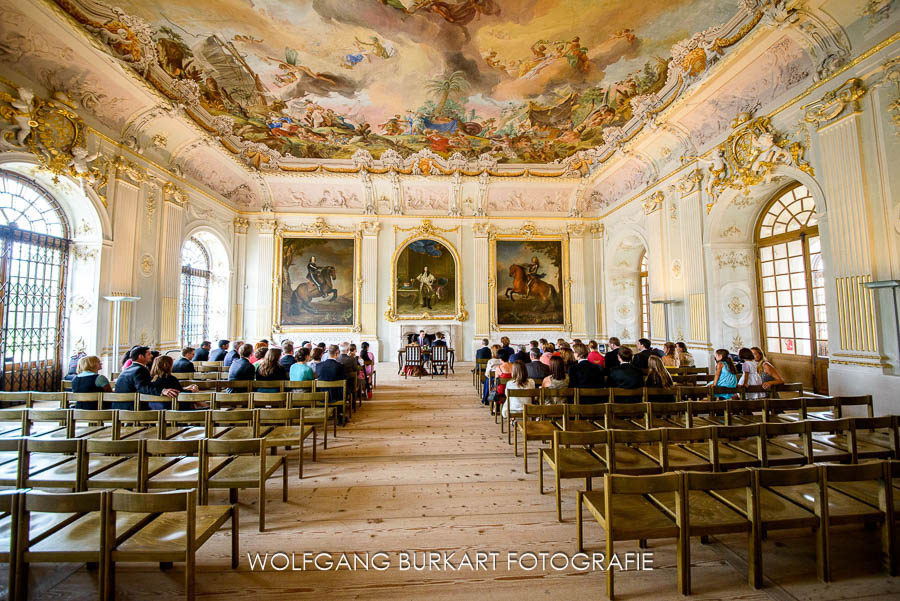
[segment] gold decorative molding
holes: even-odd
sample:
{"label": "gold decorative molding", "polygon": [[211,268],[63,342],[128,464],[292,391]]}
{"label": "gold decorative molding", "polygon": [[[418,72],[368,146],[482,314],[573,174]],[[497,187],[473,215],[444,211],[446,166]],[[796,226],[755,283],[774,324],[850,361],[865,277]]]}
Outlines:
{"label": "gold decorative molding", "polygon": [[449,233],[459,231],[459,226],[447,229],[434,225],[430,219],[423,219],[419,225],[411,228],[405,228],[398,225],[394,225],[394,232],[415,232],[417,236],[423,237],[434,236],[440,233]]}
{"label": "gold decorative molding", "polygon": [[255,222],[258,230],[262,234],[271,234],[275,233],[278,228],[279,222],[275,219],[260,219]]}
{"label": "gold decorative molding", "polygon": [[838,118],[849,105],[851,111],[859,110],[859,99],[863,97],[867,91],[859,78],[851,78],[834,90],[828,92],[819,100],[801,106],[801,110],[805,111],[804,120],[817,126],[821,124]]}
{"label": "gold decorative molding", "polygon": [[660,190],[648,196],[643,202],[643,208],[646,215],[652,214],[660,209],[665,199],[664,193]]}
{"label": "gold decorative molding", "polygon": [[704,176],[703,171],[699,169],[694,169],[677,181],[676,188],[683,198],[684,197],[699,189]]}
{"label": "gold decorative molding", "polygon": [[605,226],[602,222],[598,224],[596,223],[590,226],[590,232],[594,235],[599,238],[603,237],[605,233]]}
{"label": "gold decorative molding", "polygon": [[[429,220],[425,220],[419,228],[400,229],[399,231],[414,231],[414,233],[397,246],[391,259],[391,293],[388,299],[388,309],[385,313],[385,318],[391,322],[401,319],[453,320],[462,322],[468,319],[468,313],[465,309],[462,290],[462,262],[458,253],[453,245],[445,238],[435,233],[439,228],[434,228]],[[445,247],[449,251],[455,262],[455,276],[454,285],[456,300],[454,314],[437,314],[427,311],[420,314],[401,314],[396,311],[397,279],[396,268],[400,254],[413,242],[424,239],[435,240]],[[440,231],[449,232],[458,231],[458,227]]]}
{"label": "gold decorative molding", "polygon": [[381,222],[377,221],[361,221],[358,226],[358,230],[364,235],[372,236],[377,235],[380,230],[382,226]]}
{"label": "gold decorative molding", "polygon": [[242,217],[235,217],[233,223],[235,233],[240,234],[246,234],[248,231],[250,223],[249,219]]}

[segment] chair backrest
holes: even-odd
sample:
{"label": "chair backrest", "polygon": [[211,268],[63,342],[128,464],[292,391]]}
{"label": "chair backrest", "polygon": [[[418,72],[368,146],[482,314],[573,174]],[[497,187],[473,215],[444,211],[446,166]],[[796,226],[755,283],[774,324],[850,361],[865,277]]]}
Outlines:
{"label": "chair backrest", "polygon": [[597,419],[604,420],[606,413],[606,408],[605,404],[594,404],[590,405],[572,404],[564,404],[564,430],[569,421],[578,420],[588,420]]}
{"label": "chair backrest", "polygon": [[198,455],[200,451],[200,439],[178,439],[174,440],[158,439],[146,439],[145,451],[147,455],[166,456],[182,456],[180,455],[193,456]]}
{"label": "chair backrest", "polygon": [[101,423],[111,423],[114,421],[116,410],[95,410],[73,409],[71,412],[71,419],[74,427],[78,422]]}
{"label": "chair backrest", "polygon": [[264,454],[264,439],[259,438],[245,439],[228,439],[222,440],[209,438],[203,440],[201,444],[205,451],[209,455],[255,455]]}
{"label": "chair backrest", "polygon": [[272,393],[265,393],[255,392],[251,394],[250,404],[250,408],[273,407],[287,408],[287,393],[282,392]]}
{"label": "chair backrest", "polygon": [[137,393],[113,393],[105,392],[101,394],[101,401],[97,408],[102,408],[109,405],[111,403],[131,403],[134,410],[138,409]]}
{"label": "chair backrest", "polygon": [[[635,476],[611,473],[606,473],[604,477],[604,490],[613,495],[620,494],[647,494],[667,492],[680,492],[682,483],[682,477],[680,473],[672,473]],[[612,523],[611,515],[607,514],[610,529],[617,528]],[[640,524],[632,524],[632,528],[639,528]]]}
{"label": "chair backrest", "polygon": [[98,408],[100,407],[101,392],[74,393],[70,392],[66,394],[65,401],[61,407],[62,408],[69,408],[74,407],[75,403],[95,403]]}
{"label": "chair backrest", "polygon": [[431,358],[432,362],[446,362],[448,359],[448,348],[445,346],[434,346],[431,350]]}
{"label": "chair backrest", "polygon": [[314,380],[307,380],[305,381],[286,381],[284,384],[284,388],[285,392],[289,392],[298,391],[296,392],[308,391],[310,392],[314,390],[315,382]]}
{"label": "chair backrest", "polygon": [[565,409],[564,405],[537,405],[527,404],[523,406],[523,419],[526,421],[530,419],[563,418],[565,413]]}
{"label": "chair backrest", "polygon": [[256,391],[262,389],[269,390],[276,389],[276,392],[283,392],[285,381],[283,380],[253,380],[251,383],[251,390]]}
{"label": "chair backrest", "polygon": [[642,402],[644,397],[642,388],[629,389],[623,388],[609,388],[609,403],[617,403]]}
{"label": "chair backrest", "polygon": [[36,403],[51,404],[60,407],[66,406],[65,405],[66,392],[31,392],[29,396],[29,406],[34,407]]}
{"label": "chair backrest", "polygon": [[710,391],[708,386],[686,386],[680,385],[676,387],[676,401],[701,400],[710,400]]}
{"label": "chair backrest", "polygon": [[11,391],[13,392],[3,391],[0,394],[0,406],[8,406],[23,405],[30,408],[30,393],[28,392]]}
{"label": "chair backrest", "polygon": [[209,410],[209,422],[212,427],[223,425],[224,426],[252,426],[255,418],[255,412],[251,409],[237,409],[233,410]]}
{"label": "chair backrest", "polygon": [[290,408],[303,407],[315,407],[320,404],[324,405],[328,403],[328,393],[325,391],[318,391],[320,392],[297,393],[298,392],[290,393],[288,402]]}
{"label": "chair backrest", "polygon": [[688,401],[685,403],[686,409],[686,425],[692,428],[694,420],[697,416],[721,413],[724,415],[727,410],[727,403],[724,401]]}
{"label": "chair backrest", "polygon": [[598,430],[586,432],[577,432],[561,430],[553,431],[553,447],[584,446],[605,445],[608,441],[608,431],[604,430]]}
{"label": "chair backrest", "polygon": [[765,388],[761,385],[748,385],[744,386],[739,386],[741,393],[741,399],[747,399],[751,393],[755,396],[751,398],[769,398],[775,394],[770,388]]}
{"label": "chair backrest", "polygon": [[[575,388],[575,404],[590,404],[585,402],[585,399],[592,399],[595,403],[603,403],[610,402],[611,396],[609,388]],[[603,399],[598,402],[597,399]]]}
{"label": "chair backrest", "polygon": [[67,493],[51,493],[33,490],[22,493],[21,507],[26,512],[53,513],[84,513],[102,510],[104,497],[107,493],[103,491],[91,491]]}
{"label": "chair backrest", "polygon": [[303,418],[303,408],[290,409],[284,408],[268,408],[264,409],[259,409],[255,410],[257,415],[257,423],[261,425],[266,424],[276,424],[289,425],[301,422]]}
{"label": "chair backrest", "polygon": [[781,468],[757,468],[750,470],[753,474],[757,486],[762,487],[787,486],[793,486],[818,482],[820,478],[820,471],[816,465],[809,465],[807,466],[800,466],[787,469]]}
{"label": "chair backrest", "polygon": [[785,383],[772,386],[771,388],[774,392],[778,392],[781,398],[791,398],[784,395],[799,396],[804,396],[803,383]]}
{"label": "chair backrest", "polygon": [[139,439],[112,440],[102,439],[86,439],[84,446],[85,453],[89,454],[93,453],[107,455],[138,455],[141,451],[141,447],[145,444],[145,440]]}
{"label": "chair backrest", "polygon": [[788,414],[798,419],[802,419],[803,415],[803,404],[801,400],[796,398],[788,399],[770,398],[765,400],[765,412],[764,421],[779,421],[776,416],[780,414]]}
{"label": "chair backrest", "polygon": [[214,409],[227,408],[231,407],[236,408],[249,408],[250,402],[250,392],[245,392],[231,393],[217,392],[214,397],[213,406]]}
{"label": "chair backrest", "polygon": [[507,389],[506,394],[511,397],[523,397],[535,399],[540,399],[541,395],[541,389]]}
{"label": "chair backrest", "polygon": [[138,399],[139,404],[138,409],[148,407],[150,402],[160,404],[170,408],[175,408],[175,402],[173,398],[167,396],[139,394]]}
{"label": "chair backrest", "polygon": [[418,345],[408,345],[405,349],[404,361],[407,365],[411,362],[415,363],[422,360],[421,350]]}
{"label": "chair backrest", "polygon": [[193,517],[197,501],[196,496],[196,489],[191,489],[184,491],[173,491],[146,493],[138,493],[118,490],[111,493],[110,509],[114,512],[141,513],[152,513],[187,512],[188,523]]}
{"label": "chair backrest", "polygon": [[733,416],[740,416],[748,414],[759,414],[759,419],[764,421],[765,407],[765,399],[747,399],[745,400],[726,400],[726,423],[729,424],[733,421]]}
{"label": "chair backrest", "polygon": [[844,408],[860,406],[866,407],[867,412],[866,417],[873,417],[874,415],[873,399],[872,395],[861,395],[859,396],[839,396],[835,398],[836,402],[836,417],[850,417],[845,414]]}
{"label": "chair backrest", "polygon": [[194,375],[193,372],[174,372],[172,375],[179,381],[192,379]]}
{"label": "chair backrest", "polygon": [[649,403],[637,403],[615,404],[610,403],[606,405],[606,428],[615,428],[614,420],[623,418],[626,419],[632,418],[636,423],[641,422],[646,423],[646,416],[649,410]]}
{"label": "chair backrest", "polygon": [[196,393],[180,393],[176,399],[173,408],[178,410],[183,405],[199,403],[206,403],[211,406],[213,404],[216,392],[198,392]]}
{"label": "chair backrest", "polygon": [[657,418],[665,418],[673,416],[682,416],[686,413],[687,409],[686,403],[682,402],[647,402],[645,428],[651,428]]}

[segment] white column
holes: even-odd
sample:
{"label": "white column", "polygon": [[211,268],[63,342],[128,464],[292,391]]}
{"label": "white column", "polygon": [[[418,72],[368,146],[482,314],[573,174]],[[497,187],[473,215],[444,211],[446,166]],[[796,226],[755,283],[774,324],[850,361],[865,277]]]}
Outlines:
{"label": "white column", "polygon": [[694,170],[678,182],[677,193],[680,197],[678,204],[678,216],[680,224],[682,256],[694,258],[683,262],[682,269],[684,304],[683,314],[686,322],[683,331],[686,337],[685,341],[700,367],[708,364],[709,354],[713,349],[710,341],[707,290],[706,262],[709,253],[703,246],[703,229],[706,217],[704,193],[701,186],[703,175],[700,170]]}
{"label": "white column", "polygon": [[186,197],[170,183],[162,187],[162,210],[159,234],[158,279],[160,304],[159,311],[159,329],[160,351],[163,352],[177,348],[180,344],[178,333],[178,302],[181,277],[181,250],[183,238],[183,210]]}
{"label": "white column", "polygon": [[379,356],[377,329],[379,317],[377,310],[378,304],[377,276],[378,272],[378,235],[381,228],[381,223],[376,221],[367,221],[360,224],[361,242],[361,273],[356,276],[362,279],[360,304],[361,310],[360,320],[361,332],[360,339],[370,342],[371,350]]}
{"label": "white column", "polygon": [[232,293],[233,304],[232,313],[231,335],[232,339],[241,339],[245,338],[244,323],[244,314],[246,279],[246,259],[247,233],[249,226],[249,219],[241,217],[236,217],[233,222],[234,230],[233,240]]}
{"label": "white column", "polygon": [[574,338],[587,338],[585,314],[586,307],[585,288],[584,245],[585,224],[568,224],[567,230],[569,235],[569,265],[570,269],[569,282],[564,282],[564,285],[570,285],[571,331]]}
{"label": "white column", "polygon": [[274,270],[274,256],[275,234],[278,223],[276,219],[261,219],[254,222],[259,232],[258,243],[258,263],[252,268],[256,270],[257,282],[256,319],[253,336],[257,339],[263,338],[272,339],[273,319],[272,305],[275,282],[273,278]]}
{"label": "white column", "polygon": [[596,334],[598,342],[605,342],[610,335],[607,330],[606,307],[606,297],[605,258],[604,245],[605,227],[603,223],[592,225],[590,229],[592,236],[592,245],[594,261],[594,278],[596,327]]}
{"label": "white column", "polygon": [[474,279],[475,315],[475,339],[487,338],[491,337],[490,323],[489,294],[494,290],[496,274],[492,272],[492,266],[490,260],[490,238],[491,226],[486,223],[475,223],[472,227],[474,239],[474,262],[476,275]]}

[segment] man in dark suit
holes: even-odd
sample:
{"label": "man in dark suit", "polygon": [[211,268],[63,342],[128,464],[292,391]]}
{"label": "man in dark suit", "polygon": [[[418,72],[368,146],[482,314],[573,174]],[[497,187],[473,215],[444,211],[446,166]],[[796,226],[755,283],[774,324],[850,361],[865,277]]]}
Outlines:
{"label": "man in dark suit", "polygon": [[280,365],[285,368],[286,371],[289,371],[291,366],[297,362],[293,355],[294,351],[293,344],[289,341],[284,341],[282,344],[282,356],[279,361]]}
{"label": "man in dark suit", "polygon": [[227,353],[228,346],[230,342],[224,339],[218,340],[217,348],[210,352],[208,360],[216,362],[223,361]]}
{"label": "man in dark suit", "polygon": [[524,345],[518,345],[518,350],[513,356],[511,362],[519,361],[520,360],[527,364],[531,361],[529,354],[526,351]]}
{"label": "man in dark suit", "polygon": [[[256,375],[254,366],[250,363],[249,358],[253,351],[253,346],[249,344],[243,344],[239,349],[239,353],[237,357],[232,360],[228,374],[228,381],[241,381],[254,380]],[[232,392],[231,387],[226,391]]]}
{"label": "man in dark suit", "polygon": [[420,330],[417,338],[416,339],[417,344],[421,347],[428,346],[428,338],[424,330]]}
{"label": "man in dark suit", "polygon": [[[629,347],[620,347],[618,352],[621,363],[609,370],[608,386],[612,388],[637,389],[639,391],[644,385],[644,376],[642,371],[632,361],[633,357],[633,353]],[[621,397],[616,396],[614,401],[619,402],[633,403],[642,401],[642,393],[639,392],[636,396]]]}
{"label": "man in dark suit", "polygon": [[[315,366],[317,380],[322,381],[338,381],[346,379],[346,372],[344,367],[338,360],[340,353],[338,345],[330,345],[328,348],[328,358]],[[328,388],[329,400],[332,403],[344,400],[339,389]],[[342,411],[339,407],[338,412]]]}
{"label": "man in dark suit", "polygon": [[210,341],[203,341],[200,346],[195,352],[194,356],[193,361],[200,362],[204,362],[209,360],[209,355],[211,347]]}
{"label": "man in dark suit", "polygon": [[235,359],[240,358],[240,352],[243,346],[243,341],[235,340],[231,345],[231,350],[227,352],[223,359],[225,367],[230,367]]}
{"label": "man in dark suit", "polygon": [[509,338],[504,335],[501,339],[501,347],[498,353],[498,358],[505,362],[510,361],[510,358],[515,354],[515,350],[511,348]]}
{"label": "man in dark suit", "polygon": [[[579,343],[573,345],[572,349],[576,359],[576,363],[568,368],[569,387],[573,388],[603,388],[605,384],[605,375],[603,369],[587,360],[588,351],[586,345]],[[603,397],[580,397],[580,402],[584,404],[592,404],[603,403],[606,399]]]}
{"label": "man in dark suit", "polygon": [[538,348],[534,348],[529,351],[530,360],[526,365],[526,369],[527,377],[531,379],[543,379],[550,374],[549,366],[544,365],[540,360],[541,352]]}
{"label": "man in dark suit", "polygon": [[651,348],[651,341],[645,338],[638,339],[638,353],[634,355],[632,362],[634,365],[640,369],[644,369],[648,368],[648,363],[649,357],[653,354],[655,354]]}
{"label": "man in dark suit", "polygon": [[172,373],[195,373],[195,368],[192,361],[195,356],[195,350],[191,347],[184,347],[181,353],[182,357],[175,361],[172,368]]}
{"label": "man in dark suit", "polygon": [[446,347],[447,345],[446,340],[444,340],[444,334],[439,332],[435,335],[436,337],[434,341],[432,342],[431,346],[442,346]]}
{"label": "man in dark suit", "polygon": [[615,337],[610,337],[608,343],[609,350],[604,354],[604,367],[608,370],[620,364],[619,351],[621,343],[619,338]]}
{"label": "man in dark suit", "polygon": [[482,339],[482,347],[476,350],[475,359],[478,360],[486,360],[491,359],[492,355],[488,339]]}
{"label": "man in dark suit", "polygon": [[[172,398],[177,398],[178,390],[170,388],[164,389],[160,392],[158,388],[151,384],[150,372],[146,366],[150,363],[152,355],[150,349],[144,346],[139,346],[130,352],[132,364],[122,372],[116,380],[114,392],[119,393],[137,393],[149,395],[160,395]],[[133,402],[110,402],[110,408],[130,410],[134,407]]]}

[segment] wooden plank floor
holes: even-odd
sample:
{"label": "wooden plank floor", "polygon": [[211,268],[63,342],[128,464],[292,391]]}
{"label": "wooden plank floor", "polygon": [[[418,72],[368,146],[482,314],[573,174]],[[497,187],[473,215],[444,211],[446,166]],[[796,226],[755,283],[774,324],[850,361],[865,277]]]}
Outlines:
{"label": "wooden plank floor", "polygon": [[[377,393],[330,442],[317,463],[307,462],[305,479],[297,480],[295,452],[291,454],[290,502],[281,503],[278,479],[269,482],[267,533],[257,533],[256,491],[241,492],[241,558],[238,570],[229,569],[230,536],[222,531],[197,554],[197,597],[225,599],[517,599],[604,599],[602,572],[506,569],[507,552],[575,553],[574,496],[576,480],[564,487],[564,523],[557,523],[553,494],[538,494],[536,453],[532,453],[527,476],[486,409],[475,399],[468,365],[460,365],[450,378],[405,379],[396,375],[396,365],[383,364],[379,366]],[[880,573],[878,532],[855,529],[840,531],[834,536],[835,583],[824,585],[815,579],[815,544],[810,532],[775,533],[764,544],[767,585],[757,592],[746,584],[746,540],[739,536],[720,537],[708,545],[692,545],[694,599],[801,599],[900,598],[900,578],[889,578]],[[303,553],[365,553],[387,552],[393,564],[389,570],[252,571],[246,554]],[[682,599],[676,590],[674,541],[651,541],[654,571],[616,573],[616,591],[619,598]],[[161,572],[155,564],[119,564],[117,571],[117,595],[124,599],[168,599],[183,596],[181,565]],[[32,572],[31,599],[95,599],[96,575],[77,565],[38,566]],[[397,562],[400,551],[456,551],[457,562],[467,550],[474,561],[476,551],[499,553],[497,570],[427,571],[401,570]],[[589,551],[603,551],[603,533],[594,520],[585,518],[585,541]],[[211,492],[211,503],[227,501],[226,491]],[[617,552],[638,551],[637,543],[617,545]]]}

